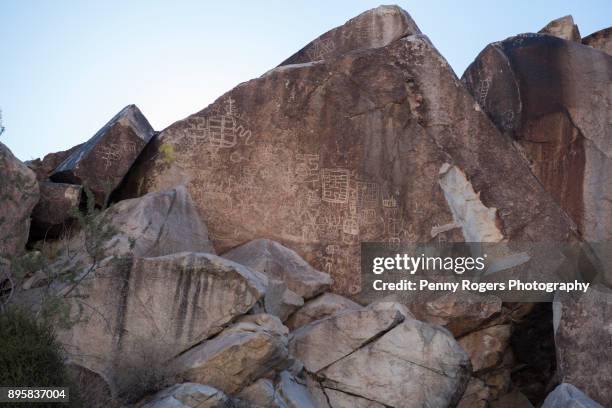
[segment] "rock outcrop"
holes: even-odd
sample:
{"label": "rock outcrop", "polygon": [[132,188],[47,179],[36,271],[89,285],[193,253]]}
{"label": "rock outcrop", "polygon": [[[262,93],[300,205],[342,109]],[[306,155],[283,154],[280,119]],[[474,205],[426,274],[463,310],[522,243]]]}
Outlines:
{"label": "rock outcrop", "polygon": [[510,325],[497,325],[473,332],[459,339],[458,342],[469,355],[471,360],[473,371],[476,372],[492,368],[496,366],[501,362],[508,347],[511,333],[511,329]]}
{"label": "rock outcrop", "polygon": [[539,31],[538,33],[544,34],[548,34],[565,40],[577,42],[581,42],[581,38],[580,33],[578,27],[574,22],[572,15],[566,15],[568,16],[561,17],[552,21]]}
{"label": "rock outcrop", "polygon": [[265,239],[257,239],[223,254],[224,257],[267,275],[270,279],[284,281],[289,289],[306,299],[311,298],[330,288],[332,281],[328,274],[316,270],[306,262],[294,251],[276,242]]}
{"label": "rock outcrop", "polygon": [[24,252],[26,243],[28,241],[31,213],[39,199],[39,186],[35,174],[27,166],[17,159],[5,145],[0,142],[0,256],[19,256]]}
{"label": "rock outcrop", "polygon": [[287,338],[288,330],[276,317],[269,315],[253,315],[244,318],[234,325],[225,330],[216,337],[193,348],[182,355],[173,363],[174,368],[179,376],[189,381],[209,384],[227,393],[234,394],[239,392],[248,385],[265,376],[281,370],[289,365],[287,345]]}
{"label": "rock outcrop", "polygon": [[541,408],[603,408],[603,406],[590,399],[582,392],[574,386],[566,383],[562,383],[551,392],[544,402]]}
{"label": "rock outcrop", "polygon": [[589,288],[586,294],[558,294],[553,305],[554,317],[555,340],[557,355],[557,368],[560,381],[574,385],[584,392],[591,398],[604,406],[612,406],[612,395],[609,391],[612,387],[612,357],[609,351],[611,343],[612,329],[609,318],[612,312],[612,291],[601,285],[596,285]]}
{"label": "rock outcrop", "polygon": [[226,408],[231,407],[231,400],[221,391],[210,386],[194,383],[177,384],[154,395],[149,402],[139,408]]}
{"label": "rock outcrop", "polygon": [[75,212],[79,210],[79,206],[81,201],[82,187],[78,185],[42,181],[39,182],[40,192],[40,198],[38,203],[34,208],[32,214],[32,222],[30,232],[30,240],[43,239],[51,239],[60,237],[71,225],[74,220]]}
{"label": "rock outcrop", "polygon": [[600,50],[608,54],[608,55],[612,55],[612,27],[610,27],[593,33],[582,39],[582,43],[584,44]]}
{"label": "rock outcrop", "polygon": [[609,85],[612,81],[612,57],[580,44],[547,35],[524,34],[487,46],[464,73],[463,80],[481,108],[486,112],[499,129],[515,139],[537,178],[572,218],[585,239],[591,242],[611,241],[612,237],[612,129],[609,125],[612,120],[612,93]]}
{"label": "rock outcrop", "polygon": [[122,110],[103,127],[88,141],[73,151],[58,165],[50,176],[52,181],[83,185],[94,193],[96,202],[101,205],[105,204],[104,200],[121,182],[135,160],[153,136],[154,132],[148,121],[135,105],[129,105]]}
{"label": "rock outcrop", "polygon": [[332,58],[354,51],[386,46],[394,41],[407,36],[421,33],[419,29],[408,13],[397,6],[380,6],[374,9],[369,10],[351,19],[344,24],[323,34],[308,44],[299,51],[280,64],[282,66],[286,65],[301,64]]}
{"label": "rock outcrop", "polygon": [[[236,87],[207,108],[166,128],[154,141],[132,169],[122,196],[162,190],[177,184],[186,185],[210,231],[212,241],[220,253],[260,237],[270,238],[293,249],[314,267],[333,276],[335,292],[356,294],[361,289],[359,253],[361,241],[429,242],[434,230],[438,241],[460,241],[476,236],[515,240],[565,240],[573,235],[570,221],[539,184],[511,143],[502,137],[454,75],[452,70],[425,35],[415,34],[402,37],[382,47],[361,49],[312,64],[285,65]],[[530,254],[537,264],[543,253]],[[460,182],[461,191],[448,183]],[[440,231],[442,225],[454,226]],[[470,214],[460,213],[464,207]]]}
{"label": "rock outcrop", "polygon": [[358,310],[362,308],[360,305],[342,296],[331,293],[325,293],[309,301],[292,315],[286,324],[292,331],[312,322],[326,318],[343,311]]}

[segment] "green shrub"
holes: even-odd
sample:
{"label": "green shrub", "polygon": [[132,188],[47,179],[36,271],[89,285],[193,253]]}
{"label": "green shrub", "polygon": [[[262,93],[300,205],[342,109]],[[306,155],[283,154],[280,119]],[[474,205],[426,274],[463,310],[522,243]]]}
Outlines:
{"label": "green shrub", "polygon": [[61,346],[56,340],[53,330],[48,324],[36,321],[28,312],[15,307],[11,307],[0,313],[0,386],[15,386],[24,387],[43,386],[56,387],[67,386],[67,372],[63,360],[63,350]]}

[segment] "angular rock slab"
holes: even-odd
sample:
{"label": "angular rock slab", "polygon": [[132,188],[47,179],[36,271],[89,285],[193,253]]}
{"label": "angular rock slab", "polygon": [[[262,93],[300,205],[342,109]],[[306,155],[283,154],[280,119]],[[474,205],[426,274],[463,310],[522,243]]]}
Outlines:
{"label": "angular rock slab", "polygon": [[279,65],[301,64],[331,58],[353,51],[385,46],[398,39],[410,35],[421,33],[419,29],[408,13],[399,7],[383,5],[365,12],[351,19],[344,24],[321,35]]}
{"label": "angular rock slab", "polygon": [[463,81],[478,103],[500,130],[509,134],[517,140],[534,173],[544,186],[571,217],[587,241],[596,242],[612,240],[612,124],[612,57],[580,44],[547,35],[523,34],[487,46],[467,69],[463,76]]}
{"label": "angular rock slab", "polygon": [[332,283],[330,276],[313,268],[294,251],[268,239],[257,239],[225,253],[223,257],[267,275],[270,279],[283,281],[290,290],[307,299],[317,295],[328,289]]}
{"label": "angular rock slab", "polygon": [[32,214],[31,239],[51,239],[59,237],[71,223],[74,219],[74,212],[78,210],[81,201],[82,187],[78,185],[42,181],[39,183],[40,191],[40,198],[38,203],[34,208]]}
{"label": "angular rock slab", "polygon": [[77,150],[81,148],[83,144],[79,144],[67,150],[63,151],[55,152],[45,155],[43,159],[37,159],[25,162],[25,164],[36,173],[37,179],[40,181],[46,181],[57,167],[59,165],[69,156]]}
{"label": "angular rock slab", "polygon": [[342,296],[331,293],[325,293],[311,300],[293,314],[286,323],[290,330],[294,330],[312,322],[329,317],[337,313],[350,310],[357,310],[362,309],[362,306]]}
{"label": "angular rock slab", "polygon": [[237,396],[242,401],[258,407],[269,408],[287,408],[287,404],[277,392],[273,382],[268,379],[260,379],[242,390]]}
{"label": "angular rock slab", "polygon": [[401,324],[379,338],[323,370],[319,374],[323,379],[323,386],[366,398],[390,407],[421,407],[425,406],[440,407],[453,406],[461,399],[470,377],[471,368],[468,356],[446,330],[408,318]]}
{"label": "angular rock slab", "polygon": [[[283,66],[235,88],[204,110],[174,124],[162,132],[132,170],[122,195],[159,190],[185,183],[209,229],[215,248],[221,253],[256,238],[267,237],[291,248],[317,269],[332,275],[334,292],[357,294],[360,290],[360,242],[429,242],[440,226],[453,225],[450,231],[436,233],[437,241],[459,240],[476,226],[455,219],[440,185],[440,169],[448,163],[460,170],[479,202],[468,209],[487,209],[486,229],[511,240],[564,240],[573,234],[570,221],[537,182],[511,143],[501,136],[427,38],[422,35],[411,35],[381,48],[361,50],[314,64]],[[461,196],[451,202],[461,207],[467,197]],[[168,151],[172,151],[174,160],[168,160]],[[534,263],[542,255],[533,254]]]}
{"label": "angular rock slab", "polygon": [[145,146],[154,135],[154,131],[147,120],[135,105],[128,105],[116,115],[90,139],[79,148],[72,152],[53,172],[50,177],[52,181],[83,185],[94,193],[97,204],[103,205],[106,194],[110,194],[121,182],[128,171]]}
{"label": "angular rock slab", "polygon": [[0,142],[0,255],[13,256],[21,255],[25,250],[25,245],[28,241],[31,213],[39,199],[39,186],[35,174],[27,166],[17,159],[5,145]]}
{"label": "angular rock slab", "polygon": [[227,408],[231,406],[231,399],[221,391],[210,386],[194,383],[182,383],[173,386],[159,392],[151,397],[151,401],[141,406],[141,408]]}
{"label": "angular rock slab", "polygon": [[589,46],[600,50],[608,54],[608,55],[612,55],[612,27],[609,27],[593,33],[582,39],[582,43]]}
{"label": "angular rock slab", "polygon": [[446,327],[456,338],[464,335],[476,329],[482,324],[500,313],[502,309],[502,304],[501,299],[493,295],[485,295],[469,292],[458,292],[445,294],[424,304],[422,307],[415,305],[414,312],[419,319],[432,324],[437,324]]}
{"label": "angular rock slab", "polygon": [[547,397],[542,406],[542,408],[604,408],[603,406],[592,400],[581,391],[571,384],[563,383],[558,386]]}
{"label": "angular rock slab", "polygon": [[116,235],[108,244],[108,255],[132,255],[136,257],[156,257],[181,252],[197,252],[216,253],[209,239],[206,225],[201,221],[194,203],[187,190],[183,185],[167,191],[150,193],[136,199],[124,200],[113,205],[107,211],[112,225],[117,231]]}
{"label": "angular rock slab", "polygon": [[130,260],[108,258],[74,289],[71,303],[73,317],[79,317],[78,323],[69,329],[57,332],[60,339],[66,346],[70,360],[104,376],[112,385],[116,375],[121,375],[121,368],[134,366],[141,359],[169,359],[205,339],[221,331],[233,321],[250,310],[265,294],[265,280],[242,266],[211,254],[184,252],[161,257]]}
{"label": "angular rock slab", "polygon": [[291,354],[303,363],[305,369],[312,373],[316,373],[353,352],[374,338],[391,329],[403,321],[405,317],[401,312],[393,308],[389,307],[381,310],[364,309],[344,312],[322,320],[316,321],[293,332],[289,345]]}
{"label": "angular rock slab", "polygon": [[254,315],[254,318],[243,320],[226,329],[214,338],[191,349],[176,359],[172,364],[177,374],[185,380],[209,384],[230,394],[234,394],[239,392],[248,385],[265,376],[288,367],[287,335],[288,331],[276,317],[268,315]]}
{"label": "angular rock slab", "polygon": [[578,27],[574,22],[572,15],[566,15],[568,16],[561,17],[552,21],[539,31],[538,33],[544,34],[548,34],[565,40],[572,41],[580,43],[581,39],[580,33]]}
{"label": "angular rock slab", "polygon": [[475,372],[495,367],[502,361],[504,354],[509,345],[511,330],[510,325],[497,325],[473,332],[457,340],[461,346],[470,356],[473,370]]}
{"label": "angular rock slab", "polygon": [[574,385],[584,392],[591,398],[605,406],[612,406],[612,375],[612,355],[609,350],[612,343],[612,325],[610,317],[612,313],[612,291],[601,285],[590,286],[586,294],[557,294],[553,308],[553,315],[557,361],[557,368],[560,381]]}

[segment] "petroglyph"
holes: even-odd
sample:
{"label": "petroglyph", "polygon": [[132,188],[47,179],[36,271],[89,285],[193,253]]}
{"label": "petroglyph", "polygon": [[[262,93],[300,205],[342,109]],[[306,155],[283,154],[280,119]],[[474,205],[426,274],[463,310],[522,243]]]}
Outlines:
{"label": "petroglyph", "polygon": [[317,39],[307,51],[308,58],[313,61],[324,59],[328,54],[332,53],[335,48],[335,42],[331,39]]}
{"label": "petroglyph", "polygon": [[349,172],[347,169],[330,169],[326,168],[321,170],[322,182],[322,200],[327,202],[344,204],[348,202]]}

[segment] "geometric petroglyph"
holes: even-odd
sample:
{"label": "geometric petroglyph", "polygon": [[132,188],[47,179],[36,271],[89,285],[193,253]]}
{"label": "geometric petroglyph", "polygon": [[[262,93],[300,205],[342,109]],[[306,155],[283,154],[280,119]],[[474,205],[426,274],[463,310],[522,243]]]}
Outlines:
{"label": "geometric petroglyph", "polygon": [[115,144],[111,144],[106,146],[104,145],[100,147],[100,156],[104,162],[105,169],[109,168],[116,162],[120,160],[122,156],[118,145]]}
{"label": "geometric petroglyph", "polygon": [[309,183],[317,183],[319,180],[319,154],[297,154],[296,158],[297,176],[300,182]]}
{"label": "geometric petroglyph", "polygon": [[389,208],[397,208],[397,200],[393,195],[389,195],[391,196],[386,197],[382,200],[383,204],[384,207]]}
{"label": "geometric petroglyph", "polygon": [[478,104],[482,107],[484,107],[491,83],[491,79],[485,78],[480,81],[477,94],[477,98]]}
{"label": "geometric petroglyph", "polygon": [[326,202],[335,203],[341,203],[343,204],[348,202],[349,186],[349,171],[346,169],[331,169],[327,168],[321,170],[322,182],[322,200]]}
{"label": "geometric petroglyph", "polygon": [[331,53],[334,49],[335,45],[332,39],[319,39],[314,42],[311,47],[306,52],[309,59],[313,61],[324,59],[327,54]]}
{"label": "geometric petroglyph", "polygon": [[363,209],[370,208],[376,208],[379,206],[380,198],[380,187],[377,183],[373,182],[367,182],[357,181],[357,195],[358,207]]}

